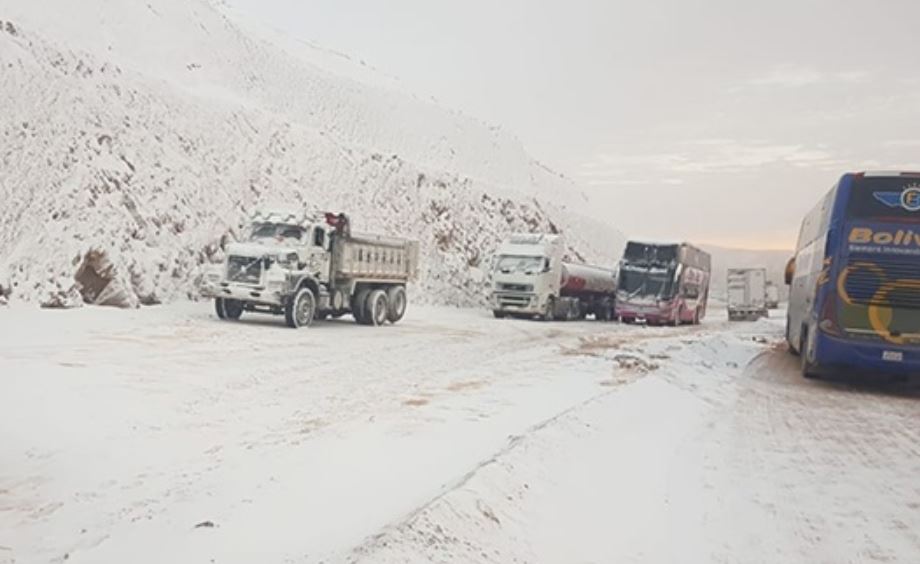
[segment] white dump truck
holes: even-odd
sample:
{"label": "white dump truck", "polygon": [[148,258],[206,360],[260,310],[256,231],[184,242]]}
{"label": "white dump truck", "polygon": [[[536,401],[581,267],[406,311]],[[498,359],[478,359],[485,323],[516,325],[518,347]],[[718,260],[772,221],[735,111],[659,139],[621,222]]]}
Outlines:
{"label": "white dump truck", "polygon": [[565,246],[562,236],[538,234],[516,234],[504,241],[495,254],[491,273],[492,285],[490,304],[495,317],[501,318],[509,316],[537,318],[547,320],[561,319],[566,320],[583,319],[590,314],[599,320],[611,320],[614,316],[614,299],[616,292],[616,276],[614,270],[563,261]]}
{"label": "white dump truck", "polygon": [[418,244],[407,240],[371,235],[352,234],[348,217],[343,214],[300,215],[287,212],[258,213],[253,219],[251,233],[247,241],[227,245],[225,262],[208,274],[202,289],[203,294],[213,299],[218,318],[226,320],[238,320],[244,312],[252,312],[283,315],[289,327],[296,328],[309,326],[314,320],[351,314],[359,324],[374,325],[397,322],[404,316],[408,302],[406,284],[418,274]]}
{"label": "white dump truck", "polygon": [[756,320],[761,318],[768,317],[768,309],[766,303],[766,268],[737,268],[728,270],[727,277],[727,300],[728,316],[730,321],[747,320]]}
{"label": "white dump truck", "polygon": [[775,283],[768,281],[766,285],[766,305],[768,309],[779,309],[780,300],[779,287]]}

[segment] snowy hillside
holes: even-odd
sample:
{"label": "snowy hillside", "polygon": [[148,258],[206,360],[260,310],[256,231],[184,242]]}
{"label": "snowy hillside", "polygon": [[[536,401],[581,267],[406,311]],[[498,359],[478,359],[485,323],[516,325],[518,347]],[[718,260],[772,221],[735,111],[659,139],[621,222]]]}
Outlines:
{"label": "snowy hillside", "polygon": [[249,33],[247,24],[208,0],[153,0],[144,3],[98,0],[64,3],[47,0],[0,0],[0,67],[5,71],[0,93],[2,148],[0,152],[0,287],[12,288],[13,298],[34,301],[79,300],[73,280],[79,275],[86,298],[118,304],[154,303],[193,294],[203,264],[220,256],[221,243],[239,235],[248,215],[265,202],[283,202],[352,213],[356,229],[419,238],[424,256],[419,288],[429,301],[469,304],[479,301],[485,286],[484,264],[496,241],[512,230],[561,231],[567,236],[573,255],[611,265],[622,248],[622,235],[602,222],[583,218],[589,205],[571,182],[533,161],[513,136],[389,87],[386,79],[370,80],[367,68],[341,73],[342,60],[328,65],[330,54],[285,40],[269,41],[265,30]]}

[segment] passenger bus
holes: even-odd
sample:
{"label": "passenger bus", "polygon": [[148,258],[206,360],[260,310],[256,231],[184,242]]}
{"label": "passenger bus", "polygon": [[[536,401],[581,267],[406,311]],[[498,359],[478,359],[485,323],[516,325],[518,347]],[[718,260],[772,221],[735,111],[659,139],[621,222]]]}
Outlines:
{"label": "passenger bus", "polygon": [[837,372],[865,372],[906,376],[920,373],[920,173],[847,173],[817,204],[803,220],[794,258],[787,265],[785,282],[791,286],[786,331],[790,352],[801,355],[802,375],[815,377]]}
{"label": "passenger bus", "polygon": [[711,274],[711,260],[709,254],[687,243],[671,244],[658,244],[629,241],[619,267],[616,301],[616,312],[619,319],[627,324],[643,319],[649,324],[697,324],[705,317]]}

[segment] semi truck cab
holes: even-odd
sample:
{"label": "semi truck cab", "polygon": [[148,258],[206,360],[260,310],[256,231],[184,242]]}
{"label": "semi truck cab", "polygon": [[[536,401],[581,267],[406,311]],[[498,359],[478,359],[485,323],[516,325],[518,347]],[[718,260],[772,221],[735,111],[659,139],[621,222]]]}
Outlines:
{"label": "semi truck cab", "polygon": [[535,317],[545,320],[568,320],[583,319],[590,315],[599,320],[612,320],[614,315],[616,284],[616,276],[613,270],[585,264],[578,264],[565,261],[565,244],[561,236],[541,234],[521,234],[512,236],[501,245],[495,255],[492,270],[492,291],[489,303],[496,317],[517,316]]}
{"label": "semi truck cab", "polygon": [[499,247],[493,259],[491,305],[497,316],[504,314],[525,315],[544,315],[552,298],[559,295],[561,277],[560,272],[563,254],[562,238],[552,235],[514,235]]}

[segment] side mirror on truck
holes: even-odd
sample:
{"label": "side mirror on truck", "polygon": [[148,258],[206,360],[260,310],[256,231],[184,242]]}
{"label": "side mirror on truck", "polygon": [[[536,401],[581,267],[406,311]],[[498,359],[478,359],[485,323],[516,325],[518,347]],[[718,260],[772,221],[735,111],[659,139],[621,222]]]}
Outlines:
{"label": "side mirror on truck", "polygon": [[795,271],[795,256],[788,261],[785,269],[784,278],[786,285],[791,285],[794,277]]}

